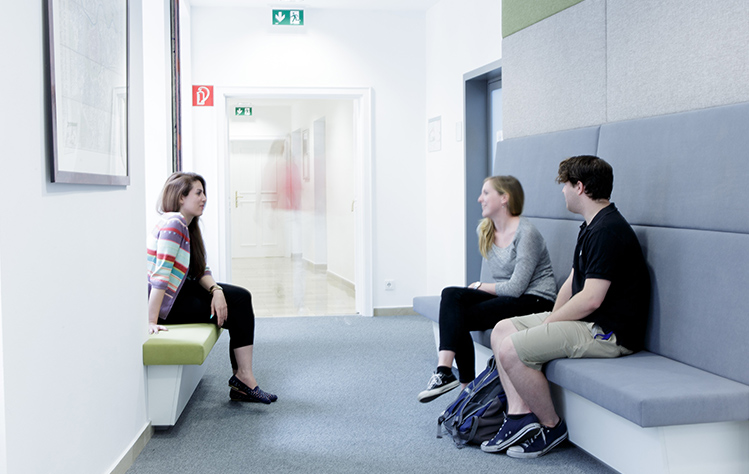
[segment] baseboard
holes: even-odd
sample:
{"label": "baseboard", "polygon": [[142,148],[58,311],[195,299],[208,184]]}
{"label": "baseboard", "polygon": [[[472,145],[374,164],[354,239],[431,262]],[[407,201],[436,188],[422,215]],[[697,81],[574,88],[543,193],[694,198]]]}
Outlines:
{"label": "baseboard", "polygon": [[306,268],[314,273],[326,273],[327,271],[327,264],[317,264],[305,258],[302,258],[304,264]]}
{"label": "baseboard", "polygon": [[373,308],[374,316],[407,316],[418,315],[418,313],[414,312],[412,307],[397,307],[377,308]]}
{"label": "baseboard", "polygon": [[141,433],[133,442],[120,459],[110,471],[110,474],[125,474],[128,469],[132,466],[137,458],[153,435],[154,429],[149,421],[145,426]]}
{"label": "baseboard", "polygon": [[344,287],[348,288],[352,291],[355,291],[355,283],[331,271],[327,271],[327,276],[331,278]]}

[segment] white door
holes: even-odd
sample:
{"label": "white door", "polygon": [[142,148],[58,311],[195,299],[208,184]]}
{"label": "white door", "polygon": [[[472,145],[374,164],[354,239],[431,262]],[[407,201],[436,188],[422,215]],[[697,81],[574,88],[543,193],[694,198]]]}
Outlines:
{"label": "white door", "polygon": [[284,210],[279,205],[280,186],[285,162],[284,158],[283,139],[278,140],[265,139],[235,141],[231,143],[230,162],[230,176],[232,203],[231,221],[232,233],[232,258],[279,257],[287,256],[287,241]]}

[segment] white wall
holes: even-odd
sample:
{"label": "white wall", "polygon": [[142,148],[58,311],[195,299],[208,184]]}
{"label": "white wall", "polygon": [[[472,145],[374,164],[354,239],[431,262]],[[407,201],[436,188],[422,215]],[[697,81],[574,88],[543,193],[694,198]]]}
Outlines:
{"label": "white wall", "polygon": [[[463,75],[500,59],[501,55],[501,2],[496,0],[443,0],[427,11],[426,45],[427,62],[426,89],[427,97],[426,118],[442,116],[442,140],[441,151],[427,153],[425,161],[426,177],[426,229],[425,240],[427,256],[426,294],[438,294],[445,286],[465,284],[465,245],[476,245],[475,241],[465,243],[464,230],[465,210],[465,164],[464,141],[456,141],[456,126],[461,127],[464,119]],[[426,149],[426,136],[421,139],[421,147]],[[480,190],[474,191],[477,198]]]}
{"label": "white wall", "polygon": [[[193,83],[229,87],[288,87],[373,88],[374,106],[373,247],[374,307],[410,306],[414,295],[424,294],[426,256],[423,244],[425,225],[424,137],[425,133],[425,17],[423,12],[395,12],[306,9],[305,28],[287,29],[271,27],[269,9],[225,8],[193,8],[191,29]],[[195,170],[210,178],[217,178],[219,132],[216,125],[218,112],[193,108]],[[207,252],[211,255],[218,255],[218,222],[205,215]],[[397,291],[384,291],[384,279],[397,279]]]}
{"label": "white wall", "polygon": [[[141,1],[131,1],[131,94],[129,155],[131,183],[128,187],[57,184],[49,183],[48,159],[50,155],[49,100],[43,2],[14,2],[6,6],[0,19],[0,42],[14,47],[2,49],[2,64],[8,73],[0,75],[0,90],[7,91],[0,113],[3,153],[0,163],[0,183],[5,203],[0,231],[0,311],[4,409],[2,469],[15,474],[86,472],[109,472],[148,425],[141,348],[147,336],[144,260],[145,207],[143,119],[147,114],[143,107],[143,79]],[[151,31],[146,31],[146,43],[154,39]]]}
{"label": "white wall", "polygon": [[[168,0],[146,1],[147,14],[143,16],[144,31],[150,32],[148,46],[143,49],[143,72],[149,79],[148,87],[143,90],[143,100],[151,112],[143,117],[143,126],[144,140],[147,145],[144,151],[146,199],[146,228],[150,231],[157,223],[160,216],[157,211],[161,189],[167,178],[172,172],[171,104],[172,100],[171,79],[170,32],[170,14]],[[145,245],[146,234],[143,241]]]}
{"label": "white wall", "polygon": [[[296,102],[294,109],[293,129],[310,129],[310,144],[311,150],[310,181],[303,181],[303,189],[309,199],[307,203],[311,214],[316,206],[314,189],[317,177],[315,164],[318,158],[313,152],[315,145],[312,123],[319,118],[325,118],[326,172],[326,226],[325,259],[313,250],[317,245],[312,244],[304,256],[316,264],[326,264],[329,271],[350,282],[354,282],[354,263],[355,225],[354,214],[351,210],[352,202],[356,196],[356,184],[353,136],[353,101],[339,100],[307,100]],[[314,229],[305,230],[304,235],[309,236]]]}
{"label": "white wall", "polygon": [[[5,394],[4,367],[3,332],[2,303],[2,292],[0,292],[0,474],[7,474],[7,445],[6,422],[5,411],[6,413]],[[2,266],[0,260],[0,290],[2,287]]]}

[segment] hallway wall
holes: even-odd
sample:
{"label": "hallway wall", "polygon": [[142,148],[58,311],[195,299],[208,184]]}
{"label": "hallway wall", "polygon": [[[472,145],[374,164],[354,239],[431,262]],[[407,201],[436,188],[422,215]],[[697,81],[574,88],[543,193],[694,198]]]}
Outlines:
{"label": "hallway wall", "polygon": [[[500,2],[495,0],[443,0],[427,11],[426,91],[427,104],[424,122],[433,117],[441,116],[442,140],[440,151],[425,154],[426,201],[426,226],[424,239],[427,255],[427,265],[425,274],[426,294],[438,294],[445,286],[465,284],[465,246],[477,248],[477,241],[465,242],[465,142],[456,138],[456,127],[464,137],[464,106],[463,75],[500,59],[502,55],[501,22]],[[422,147],[426,149],[426,135],[421,140]],[[477,199],[480,190],[476,189],[474,193]]]}
{"label": "hallway wall", "polygon": [[153,44],[163,37],[163,28],[142,18],[159,18],[159,8],[149,1],[143,12],[140,0],[131,0],[130,127],[129,156],[131,184],[127,187],[49,183],[48,160],[51,153],[49,108],[50,100],[45,18],[46,2],[10,2],[0,18],[0,41],[8,46],[1,51],[4,74],[0,75],[0,89],[4,94],[0,117],[3,148],[0,163],[0,188],[3,192],[3,217],[0,226],[0,336],[2,384],[0,427],[0,472],[16,474],[81,473],[108,473],[148,426],[141,347],[147,336],[145,267],[144,156],[150,145],[144,138],[145,117],[165,123],[162,115],[143,103],[144,91],[161,84],[143,59],[143,44]]}
{"label": "hallway wall", "polygon": [[[304,29],[271,27],[268,9],[192,7],[192,83],[228,87],[286,87],[373,88],[374,107],[373,168],[373,298],[375,307],[410,307],[414,295],[424,293],[426,257],[423,241],[425,225],[425,91],[425,16],[423,12],[401,12],[306,9]],[[195,170],[207,176],[217,176],[217,143],[220,138],[216,127],[218,111],[207,108],[193,108]],[[204,219],[209,255],[218,255],[218,247],[210,247],[219,223],[208,214]],[[384,291],[384,279],[397,279],[396,291]]]}
{"label": "hallway wall", "polygon": [[[304,257],[316,264],[325,263],[328,271],[352,283],[355,279],[354,271],[355,249],[355,227],[354,214],[351,210],[352,202],[356,196],[355,190],[356,186],[353,134],[353,101],[339,100],[315,100],[299,102],[294,109],[293,129],[306,128],[310,130],[310,181],[302,181],[302,188],[313,188],[317,177],[317,157],[313,151],[315,146],[315,138],[312,125],[315,120],[324,117],[326,132],[326,154],[324,158],[326,166],[326,207],[326,225],[325,254],[327,258],[323,261],[314,251],[308,256],[305,251]],[[312,225],[304,231],[305,237],[312,235],[313,229]],[[310,194],[314,194],[314,189],[309,189]]]}

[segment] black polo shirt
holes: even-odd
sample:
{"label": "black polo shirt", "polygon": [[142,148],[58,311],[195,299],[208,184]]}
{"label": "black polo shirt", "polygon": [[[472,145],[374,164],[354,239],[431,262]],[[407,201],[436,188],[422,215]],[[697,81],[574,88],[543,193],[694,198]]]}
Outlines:
{"label": "black polo shirt", "polygon": [[572,296],[581,291],[587,278],[607,280],[611,283],[604,300],[599,308],[582,320],[597,323],[606,333],[612,332],[616,335],[618,343],[634,352],[643,349],[648,316],[651,289],[649,272],[639,242],[632,228],[612,202],[610,205],[598,212],[589,225],[584,222],[581,226],[577,242],[573,264],[574,276],[572,283]]}

